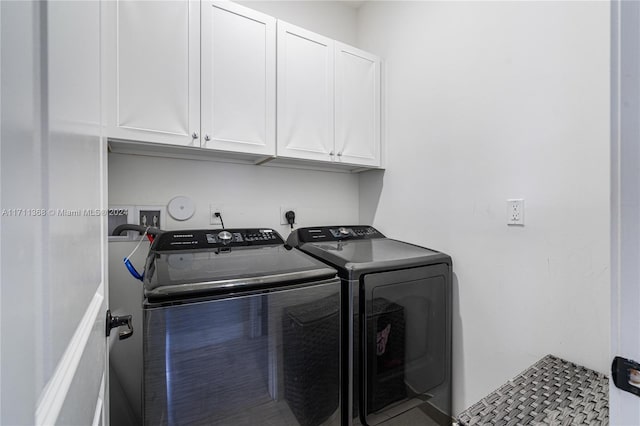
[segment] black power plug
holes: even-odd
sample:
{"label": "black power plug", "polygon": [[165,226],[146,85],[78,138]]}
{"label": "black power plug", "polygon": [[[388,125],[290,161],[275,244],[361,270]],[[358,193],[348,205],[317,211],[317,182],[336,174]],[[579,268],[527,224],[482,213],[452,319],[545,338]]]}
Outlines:
{"label": "black power plug", "polygon": [[219,218],[222,226],[222,229],[225,229],[224,222],[222,216],[220,212],[215,212],[214,215],[215,217]]}
{"label": "black power plug", "polygon": [[295,212],[291,210],[290,210],[285,213],[285,217],[287,221],[287,222],[291,227],[292,230],[295,222]]}

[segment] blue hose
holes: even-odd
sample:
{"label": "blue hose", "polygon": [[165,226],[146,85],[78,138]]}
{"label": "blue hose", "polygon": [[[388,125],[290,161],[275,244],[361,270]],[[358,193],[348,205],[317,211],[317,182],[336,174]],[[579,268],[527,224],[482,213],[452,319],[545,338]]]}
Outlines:
{"label": "blue hose", "polygon": [[143,282],[144,274],[141,275],[135,268],[132,264],[129,258],[125,257],[124,259],[124,263],[127,268],[133,277]]}

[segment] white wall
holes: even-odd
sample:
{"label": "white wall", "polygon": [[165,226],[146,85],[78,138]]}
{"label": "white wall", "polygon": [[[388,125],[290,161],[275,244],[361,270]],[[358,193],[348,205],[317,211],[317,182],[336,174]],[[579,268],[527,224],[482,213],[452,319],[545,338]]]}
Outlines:
{"label": "white wall", "polygon": [[280,225],[281,206],[297,208],[297,226],[306,226],[352,222],[358,220],[358,176],[353,174],[237,164],[207,161],[185,160],[117,154],[109,154],[109,204],[114,205],[166,205],[171,198],[180,195],[189,196],[196,204],[196,214],[187,221],[179,222],[167,217],[165,229],[210,228],[209,213],[212,204],[221,209],[226,227],[273,227],[286,238],[290,230],[289,225]]}
{"label": "white wall", "polygon": [[[1,215],[0,220],[1,229],[0,288],[0,424],[33,424],[39,395],[45,384],[38,338],[42,335],[42,314],[38,296],[41,292],[44,261],[41,256],[33,256],[43,252],[41,231],[43,220]],[[23,204],[39,205],[42,200],[42,148],[40,112],[41,88],[39,77],[40,55],[34,54],[41,48],[38,33],[41,2],[1,2],[0,7],[0,58],[2,75],[0,81],[0,157],[0,205],[4,208],[17,208]]]}
{"label": "white wall", "polygon": [[[361,174],[361,222],[371,222],[388,235],[451,253],[454,263],[454,413],[458,413],[549,352],[605,373],[609,367],[609,4],[605,2],[366,2],[358,11],[358,45],[385,58],[387,171]],[[509,198],[525,198],[525,227],[507,227],[505,200]]]}

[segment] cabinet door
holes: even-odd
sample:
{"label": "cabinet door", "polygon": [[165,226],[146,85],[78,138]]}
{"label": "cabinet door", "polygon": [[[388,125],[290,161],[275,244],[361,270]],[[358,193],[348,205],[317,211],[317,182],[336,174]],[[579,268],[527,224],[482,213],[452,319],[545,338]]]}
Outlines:
{"label": "cabinet door", "polygon": [[332,161],[334,146],[334,65],[333,40],[278,20],[278,144],[278,156],[305,159]]}
{"label": "cabinet door", "polygon": [[108,24],[105,29],[105,41],[106,59],[105,63],[106,83],[105,90],[107,114],[107,136],[113,138],[192,146],[199,146],[199,140],[192,139],[192,133],[199,132],[200,124],[200,24],[200,5],[198,1],[180,0],[154,1],[118,0],[107,3]]}
{"label": "cabinet door", "polygon": [[275,155],[275,67],[276,19],[269,16],[229,2],[203,1],[202,9],[202,147],[227,151]]}
{"label": "cabinet door", "polygon": [[380,166],[380,59],[374,55],[336,41],[335,56],[336,65],[335,86],[335,139],[336,159],[341,162],[369,166]]}

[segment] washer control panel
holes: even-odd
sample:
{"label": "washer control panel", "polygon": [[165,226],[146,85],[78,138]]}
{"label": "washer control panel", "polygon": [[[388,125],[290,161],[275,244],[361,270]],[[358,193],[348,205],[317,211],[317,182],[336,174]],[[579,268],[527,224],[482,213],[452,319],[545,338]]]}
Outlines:
{"label": "washer control panel", "polygon": [[385,238],[385,236],[371,226],[330,226],[326,227],[301,228],[296,231],[300,243],[324,241],[355,240],[364,239]]}
{"label": "washer control panel", "polygon": [[282,237],[275,231],[269,228],[252,228],[250,229],[199,230],[174,231],[166,232],[157,237],[156,242],[153,248],[157,251],[190,250],[217,248],[248,247],[253,246],[279,245],[284,244]]}

